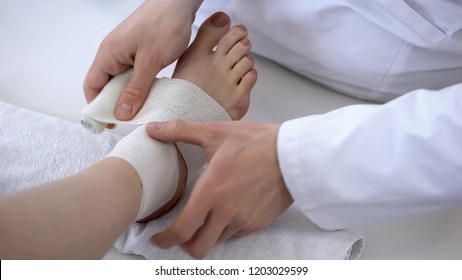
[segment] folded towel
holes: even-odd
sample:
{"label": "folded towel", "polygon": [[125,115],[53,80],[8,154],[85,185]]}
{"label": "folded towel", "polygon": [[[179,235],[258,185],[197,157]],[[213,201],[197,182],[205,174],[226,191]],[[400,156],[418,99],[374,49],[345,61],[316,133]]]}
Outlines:
{"label": "folded towel", "polygon": [[[248,260],[253,259],[290,259],[294,260],[307,259],[359,259],[364,243],[363,237],[358,233],[352,230],[327,231],[318,227],[305,217],[300,210],[293,206],[267,228],[258,232],[242,237],[234,237],[223,243],[217,245],[211,250],[206,259]],[[179,213],[185,204],[191,188],[187,192],[173,210],[162,217],[146,224],[135,223],[131,225],[127,231],[123,233],[116,243],[115,248],[124,253],[140,254],[149,259],[192,259],[178,247],[167,250],[162,250],[153,246],[149,241],[151,236],[168,227]]]}
{"label": "folded towel", "polygon": [[0,195],[21,190],[74,174],[99,160],[111,151],[113,147],[122,137],[117,135],[105,132],[100,135],[95,135],[85,130],[78,124],[21,108],[0,101]]}
{"label": "folded towel", "polygon": [[[0,101],[0,181],[0,196],[35,186],[45,182],[71,175],[103,158],[122,137],[108,132],[96,135],[88,132],[78,124],[17,107]],[[360,257],[364,241],[363,236],[353,230],[325,231],[315,226],[296,207],[292,207],[269,227],[256,233],[243,237],[237,237],[215,246],[207,257],[209,259],[356,259]],[[171,212],[160,218],[145,224],[132,224],[118,239],[115,246],[120,252],[141,255],[149,259],[188,259],[191,258],[178,248],[163,250],[150,244],[149,239],[152,234],[159,232],[171,225],[186,201],[193,185],[190,183],[184,196]]]}

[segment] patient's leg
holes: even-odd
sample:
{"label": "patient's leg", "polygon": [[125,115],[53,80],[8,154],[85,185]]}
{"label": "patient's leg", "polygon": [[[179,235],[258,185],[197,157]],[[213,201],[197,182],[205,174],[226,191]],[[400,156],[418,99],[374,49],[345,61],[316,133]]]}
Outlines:
{"label": "patient's leg", "polygon": [[93,259],[102,258],[122,232],[133,220],[138,210],[140,202],[140,182],[135,170],[125,161],[115,158],[107,158],[73,176],[0,198],[0,259]]}
{"label": "patient's leg", "polygon": [[[250,42],[244,27],[234,27],[227,33],[227,28],[213,26],[207,21],[199,31],[196,39],[180,59],[175,70],[172,80],[157,80],[145,105],[135,119],[141,123],[174,119],[182,119],[198,121],[236,120],[242,118],[248,108],[250,90],[256,82],[256,72],[252,71],[253,61],[247,54],[250,50]],[[134,167],[141,179],[142,185],[142,197],[140,210],[137,216],[137,221],[148,221],[159,216],[169,209],[179,197],[185,184],[183,180],[178,180],[178,162],[183,165],[183,158],[187,166],[188,182],[195,177],[206,161],[202,148],[192,145],[176,143],[181,152],[178,156],[173,144],[166,144],[150,138],[142,125],[121,141],[109,156],[122,158],[128,162]],[[127,77],[116,81],[118,88],[122,88],[127,81],[130,73],[126,73]],[[113,100],[117,100],[110,91],[106,93]],[[216,45],[216,51],[212,51]]]}

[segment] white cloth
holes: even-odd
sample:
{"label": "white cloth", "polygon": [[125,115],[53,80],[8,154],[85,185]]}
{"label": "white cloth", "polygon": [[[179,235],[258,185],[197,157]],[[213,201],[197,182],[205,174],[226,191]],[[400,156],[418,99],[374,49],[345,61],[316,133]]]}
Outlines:
{"label": "white cloth", "polygon": [[[359,259],[364,242],[360,234],[352,230],[326,231],[318,227],[305,217],[301,211],[295,207],[291,207],[272,224],[263,230],[244,237],[235,237],[221,244],[216,245],[207,256],[206,259],[227,259],[231,260],[264,259],[291,259],[295,260],[308,259]],[[178,247],[167,250],[162,250],[153,246],[149,241],[152,235],[168,227],[187,201],[184,196],[180,201],[178,206],[166,215],[147,224],[133,223],[128,230],[119,238],[115,245],[118,250],[125,253],[140,254],[149,259],[192,259]],[[186,198],[192,189],[188,188]]]}
{"label": "white cloth", "polygon": [[[121,137],[107,132],[96,135],[87,131],[78,124],[17,107],[0,101],[0,171],[0,196],[31,187],[56,179],[71,175],[85,168],[106,155]],[[210,252],[208,259],[342,259],[346,258],[355,259],[360,257],[364,242],[362,235],[350,229],[335,231],[325,231],[312,224],[297,208],[292,207],[271,225],[264,230],[241,238],[236,238],[219,245]],[[161,218],[145,224],[133,224],[121,236],[114,246],[122,252],[136,254],[152,259],[185,259],[190,258],[178,248],[163,250],[151,245],[149,241],[151,234],[159,232],[172,223],[187,199],[186,194],[171,212]],[[186,193],[190,192],[189,186]]]}
{"label": "white cloth", "polygon": [[235,24],[242,23],[248,28],[252,44],[252,51],[269,58],[293,70],[340,92],[360,98],[378,101],[388,101],[410,91],[421,88],[439,89],[462,82],[462,1],[444,0],[433,1],[399,0],[373,0],[367,1],[345,0],[314,0],[309,1],[289,0],[282,1],[278,0],[214,0],[205,2],[198,13],[197,24],[205,19],[212,11],[222,9],[230,13]]}
{"label": "white cloth", "polygon": [[113,146],[123,137],[106,132],[99,135],[92,134],[75,123],[56,118],[43,114],[28,110],[0,101],[0,196],[13,192],[19,191],[65,177],[76,173],[95,163],[112,150]]}
{"label": "white cloth", "polygon": [[429,212],[462,204],[462,83],[439,91],[417,90],[384,105],[354,105],[342,108],[323,115],[307,117],[286,122],[282,126],[279,133],[278,146],[279,160],[284,179],[296,203],[309,218],[323,228],[333,229],[356,225],[383,222],[416,214]]}

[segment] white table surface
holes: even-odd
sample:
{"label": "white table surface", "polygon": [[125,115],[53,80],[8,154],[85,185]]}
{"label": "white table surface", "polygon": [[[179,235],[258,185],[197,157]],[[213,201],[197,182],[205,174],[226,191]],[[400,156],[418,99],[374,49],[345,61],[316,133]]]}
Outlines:
{"label": "white table surface", "polygon": [[[12,1],[0,0],[0,100],[26,108],[76,122],[79,122],[79,113],[86,104],[82,89],[83,81],[100,43],[104,36],[135,9],[143,1],[117,0],[44,0],[40,1],[28,0],[18,0]],[[357,228],[366,236],[366,244],[362,259],[462,259],[462,207],[391,223]],[[256,57],[256,65],[259,75],[259,80],[253,92],[250,111],[244,119],[280,123],[286,120],[307,115],[323,113],[344,106],[365,102],[338,94],[279,66],[263,58]],[[111,259],[137,259],[141,257],[122,254],[112,248],[104,258]],[[174,66],[171,66],[161,72],[159,76],[169,76]],[[119,126],[114,132],[122,134],[127,133],[127,128]]]}

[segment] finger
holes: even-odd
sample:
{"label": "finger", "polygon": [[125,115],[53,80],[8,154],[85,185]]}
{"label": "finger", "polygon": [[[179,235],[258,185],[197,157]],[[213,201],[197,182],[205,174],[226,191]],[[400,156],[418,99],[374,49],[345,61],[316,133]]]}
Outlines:
{"label": "finger", "polygon": [[[116,62],[113,62],[112,65],[106,64],[101,64],[99,55],[95,60],[95,61],[90,68],[86,78],[84,82],[84,92],[87,103],[89,103],[94,100],[104,87],[113,75],[114,76],[123,73],[127,68],[128,70],[129,65],[124,64]],[[107,129],[113,129],[117,126],[114,124],[108,124]],[[106,68],[101,68],[101,65],[106,65]]]}
{"label": "finger", "polygon": [[120,120],[130,120],[135,116],[143,105],[148,95],[155,77],[159,70],[154,67],[144,56],[138,55],[135,60],[135,62],[133,74],[130,80],[124,89],[118,101],[115,115]]}
{"label": "finger", "polygon": [[242,231],[238,231],[234,233],[234,236],[237,236],[242,237],[253,233],[257,231],[258,230],[240,230]]}
{"label": "finger", "polygon": [[217,243],[219,243],[223,242],[227,240],[238,233],[238,230],[234,227],[230,225],[228,225],[223,231],[217,241]]}
{"label": "finger", "polygon": [[218,129],[219,123],[209,123],[195,122],[180,120],[173,120],[175,121],[161,122],[153,122],[148,124],[146,130],[148,134],[152,137],[162,141],[173,142],[179,141],[204,147],[206,143],[211,144],[213,140],[218,140],[220,133]]}
{"label": "finger", "polygon": [[203,259],[218,241],[219,237],[221,236],[223,231],[226,227],[227,221],[223,219],[221,215],[216,214],[216,212],[212,211],[207,218],[204,224],[196,233],[192,239],[182,245],[183,250],[192,256],[197,259]]}
{"label": "finger", "polygon": [[87,103],[90,103],[95,98],[110,79],[110,75],[102,70],[96,63],[93,63],[88,72],[86,78],[84,82],[84,92]]}
{"label": "finger", "polygon": [[[156,234],[151,237],[151,241],[156,245],[163,249],[167,249],[184,243],[191,239],[199,228],[201,227],[205,220],[205,217],[198,217],[200,216],[192,217],[188,213],[183,210],[179,217],[172,226],[171,226],[164,231]],[[190,220],[186,220],[185,216],[189,216]]]}
{"label": "finger", "polygon": [[101,91],[110,79],[111,77],[122,73],[130,67],[130,65],[119,62],[115,59],[111,57],[105,57],[103,51],[99,50],[96,57],[88,72],[84,82],[84,91],[87,102],[90,103]]}
{"label": "finger", "polygon": [[204,223],[209,213],[211,206],[207,197],[200,197],[200,200],[197,200],[193,190],[193,193],[179,216],[175,223],[166,230],[153,236],[151,240],[153,243],[162,248],[167,249],[186,242],[192,238],[197,231]]}

